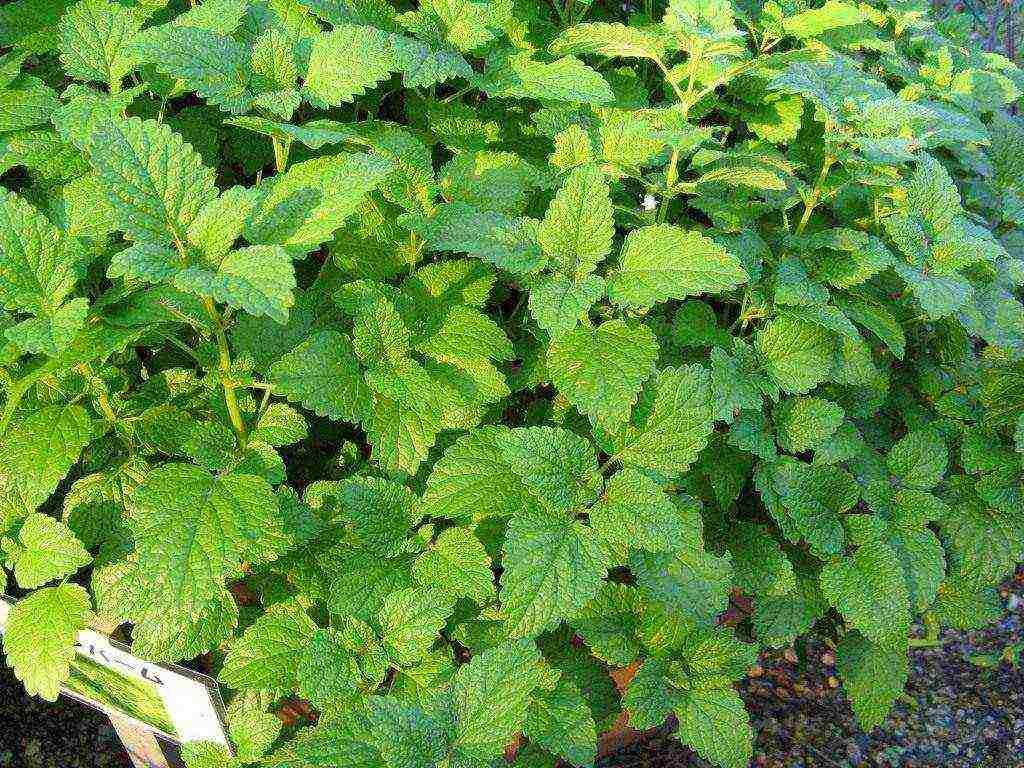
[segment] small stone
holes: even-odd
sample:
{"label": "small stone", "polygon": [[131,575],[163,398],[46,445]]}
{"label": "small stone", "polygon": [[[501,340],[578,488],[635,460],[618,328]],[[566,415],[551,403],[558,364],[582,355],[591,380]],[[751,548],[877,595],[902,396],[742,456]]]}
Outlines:
{"label": "small stone", "polygon": [[838,687],[840,684],[838,679],[834,676],[829,676],[827,680],[828,686],[833,689]]}
{"label": "small stone", "polygon": [[764,673],[764,668],[760,665],[756,665],[750,669],[747,675],[752,678],[757,678],[761,677]]}
{"label": "small stone", "polygon": [[785,649],[783,656],[788,662],[793,663],[797,663],[798,659],[797,655],[794,649],[790,647]]}
{"label": "small stone", "polygon": [[831,651],[827,651],[821,654],[821,659],[822,663],[828,666],[833,666],[836,661],[835,655]]}

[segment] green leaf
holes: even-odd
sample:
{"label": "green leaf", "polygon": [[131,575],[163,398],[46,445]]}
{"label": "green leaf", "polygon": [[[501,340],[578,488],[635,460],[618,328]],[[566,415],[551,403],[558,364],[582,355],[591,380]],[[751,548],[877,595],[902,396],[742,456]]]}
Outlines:
{"label": "green leaf", "polygon": [[[173,624],[187,619],[197,607],[208,604],[211,596],[221,593],[226,579],[236,573],[242,563],[256,564],[272,560],[286,546],[277,499],[266,480],[254,476],[227,474],[215,477],[197,467],[183,464],[167,464],[152,471],[132,495],[130,524],[139,561],[145,567],[139,571],[141,598],[148,597],[153,608],[161,606],[167,611],[163,621]],[[209,546],[210,541],[218,543],[215,549]]]}
{"label": "green leaf", "polygon": [[756,596],[760,602],[761,596],[772,597],[784,596],[796,590],[797,583],[792,564],[783,552],[778,542],[772,537],[764,526],[744,522],[736,523],[734,532],[729,543],[729,548],[734,568],[736,585],[747,593]]}
{"label": "green leaf", "polygon": [[806,394],[828,377],[832,365],[835,343],[832,335],[818,325],[787,317],[782,317],[769,323],[757,332],[755,339],[755,349],[764,362],[767,371],[783,390],[796,394]]}
{"label": "green leaf", "polygon": [[631,231],[624,242],[618,265],[608,278],[610,299],[621,306],[647,307],[659,302],[705,293],[718,293],[734,289],[748,279],[747,273],[739,260],[718,244],[696,231],[689,231],[668,224],[655,224]]}
{"label": "green leaf", "polygon": [[867,20],[867,15],[857,7],[837,0],[828,0],[823,7],[806,10],[785,17],[782,22],[782,26],[786,33],[800,39],[815,37],[832,30],[858,24]]}
{"label": "green leaf", "polygon": [[527,274],[538,271],[546,262],[537,242],[536,221],[524,218],[513,218],[496,211],[481,211],[464,202],[456,201],[440,206],[432,218],[408,215],[405,219],[405,224],[424,239],[431,250],[460,252],[481,259],[507,271],[518,274]]}
{"label": "green leaf", "polygon": [[308,435],[308,426],[304,417],[294,409],[283,403],[275,402],[269,404],[261,414],[257,423],[250,433],[250,440],[263,442],[276,447],[289,446],[302,440]]}
{"label": "green leaf", "polygon": [[729,678],[718,674],[673,676],[668,660],[656,657],[645,662],[629,685],[622,702],[636,728],[658,727],[673,710],[679,721],[677,737],[711,763],[722,768],[742,768],[748,764],[753,752],[753,737],[745,707]]}
{"label": "green leaf", "polygon": [[73,289],[78,276],[75,254],[68,241],[62,237],[60,231],[36,209],[13,192],[4,192],[0,200],[0,301],[5,309],[40,314],[56,309]]}
{"label": "green leaf", "polygon": [[772,492],[776,497],[766,499],[770,511],[789,540],[796,543],[803,539],[810,545],[812,552],[818,555],[835,555],[841,552],[845,537],[839,516],[855,505],[860,498],[860,490],[849,473],[826,465],[808,464],[787,459],[776,466],[772,476]]}
{"label": "green leaf", "polygon": [[33,513],[26,518],[17,534],[17,542],[3,543],[3,548],[7,553],[19,586],[25,589],[34,589],[46,583],[73,574],[93,560],[71,530],[64,523],[44,514]]}
{"label": "green leaf", "polygon": [[61,63],[67,73],[81,80],[102,82],[110,85],[113,92],[118,89],[122,80],[135,66],[128,45],[141,26],[141,18],[127,7],[108,0],[81,0],[69,8],[58,25]]}
{"label": "green leaf", "polygon": [[908,592],[896,554],[890,546],[881,542],[868,542],[858,547],[853,555],[826,564],[821,571],[821,589],[827,600],[836,607],[850,625],[872,641],[893,648],[906,637],[910,626],[910,604]]}
{"label": "green leaf", "polygon": [[636,577],[641,592],[649,598],[665,604],[689,624],[696,626],[712,626],[717,615],[726,609],[732,582],[732,566],[728,557],[719,557],[706,551],[701,547],[685,546],[678,551],[669,553],[649,553],[635,550],[629,558],[629,567]]}
{"label": "green leaf", "polygon": [[522,732],[533,743],[538,744],[573,765],[591,765],[597,757],[597,728],[592,714],[584,698],[573,683],[561,680],[552,691],[545,691],[533,700]]}
{"label": "green leaf", "polygon": [[174,275],[174,285],[181,290],[213,299],[256,316],[265,315],[283,324],[287,321],[289,308],[294,304],[295,274],[291,256],[280,246],[257,245],[231,251],[226,254],[215,271],[203,266],[190,266]]}
{"label": "green leaf", "polygon": [[376,747],[386,768],[435,768],[445,756],[447,745],[447,735],[438,720],[415,705],[404,703],[392,697],[374,696],[367,699],[368,723],[372,742]]}
{"label": "green leaf", "polygon": [[337,501],[336,519],[343,518],[351,524],[352,544],[381,557],[395,556],[405,548],[407,538],[411,529],[421,518],[415,494],[401,484],[374,477],[351,477],[339,483],[329,492]]}
{"label": "green leaf", "polygon": [[542,683],[541,656],[533,642],[525,640],[507,642],[484,651],[458,670],[452,682],[451,691],[452,708],[455,716],[455,727],[452,745],[462,757],[477,761],[492,760],[503,755],[505,748],[521,730],[524,725],[533,692]]}
{"label": "green leaf", "polygon": [[620,550],[630,547],[655,552],[672,550],[678,547],[682,534],[682,522],[673,504],[657,483],[635,469],[627,468],[616,474],[609,480],[602,498],[588,511],[590,523],[598,535]]}
{"label": "green leaf", "polygon": [[578,282],[574,282],[562,275],[557,273],[544,278],[530,291],[528,304],[531,314],[539,326],[550,334],[552,339],[557,339],[569,332],[575,330],[581,321],[586,321],[590,308],[604,295],[606,288],[605,280],[595,275],[589,275]]}
{"label": "green leaf", "polygon": [[498,426],[485,426],[459,438],[435,464],[427,480],[422,499],[426,516],[454,519],[476,519],[487,516],[505,516],[518,513],[533,503],[530,492],[505,455],[502,445],[509,430]]}
{"label": "green leaf", "polygon": [[317,248],[332,237],[356,211],[368,193],[377,188],[395,168],[390,161],[366,154],[354,153],[330,157],[318,157],[291,165],[286,172],[267,179],[256,188],[258,202],[244,229],[246,239],[255,244],[280,245],[291,251],[302,255]]}
{"label": "green leaf", "polygon": [[198,249],[210,264],[220,264],[242,232],[243,226],[252,212],[257,200],[254,190],[240,186],[233,186],[221,193],[219,197],[206,203],[199,211],[189,226],[187,233],[188,241]]}
{"label": "green leaf", "polygon": [[297,601],[286,601],[269,607],[229,648],[218,679],[226,685],[239,689],[282,688],[290,691],[296,684],[301,655],[314,636],[316,626]]}
{"label": "green leaf", "polygon": [[506,98],[513,97],[596,105],[609,104],[614,98],[613,91],[601,74],[581,62],[573,56],[564,56],[550,63],[538,61],[524,53],[510,57],[505,64],[487,83],[485,90],[490,96]]}
{"label": "green leaf", "polygon": [[482,543],[468,529],[455,527],[446,530],[439,535],[436,542],[416,560],[412,567],[413,577],[422,585],[439,589],[457,598],[462,597],[468,598],[483,606],[495,599],[494,575],[491,570],[491,561]]}
{"label": "green leaf", "polygon": [[873,643],[856,632],[850,632],[839,644],[836,655],[836,665],[860,727],[868,731],[884,723],[892,706],[903,692],[909,673],[909,662],[906,647],[890,647]]}
{"label": "green leaf", "polygon": [[587,440],[565,429],[549,427],[514,428],[495,437],[504,460],[512,471],[521,481],[529,493],[548,509],[563,512],[587,503],[596,496],[600,481],[594,448]]}
{"label": "green leaf", "polygon": [[0,89],[0,132],[11,132],[46,124],[61,105],[56,92],[36,77],[28,75],[20,75],[5,88]]}
{"label": "green leaf", "polygon": [[553,341],[548,349],[547,364],[552,383],[581,412],[607,431],[615,431],[625,424],[644,382],[653,374],[659,348],[654,335],[646,326],[631,324],[621,320],[609,320],[596,327],[582,326]]}
{"label": "green leaf", "polygon": [[343,24],[315,39],[310,51],[308,70],[305,83],[305,92],[320,104],[334,106],[353,101],[399,68],[394,49],[390,44],[386,34],[372,27]]}
{"label": "green leaf", "polygon": [[403,85],[407,88],[428,88],[455,78],[470,78],[475,73],[464,57],[452,50],[442,47],[434,48],[420,41],[395,35],[389,40],[394,50],[396,68],[403,73]]}
{"label": "green leaf", "polygon": [[176,238],[180,240],[202,207],[217,196],[213,171],[205,167],[198,153],[165,125],[149,120],[132,119],[106,122],[93,135],[90,150],[92,163],[98,172],[100,181],[115,212],[119,228],[135,240],[166,243]]}
{"label": "green leaf", "polygon": [[572,280],[578,282],[593,272],[598,264],[610,254],[614,232],[614,224],[608,184],[600,170],[595,165],[585,165],[577,168],[568,175],[552,201],[538,230],[538,241],[544,253],[551,260],[551,266]]}
{"label": "green leaf", "polygon": [[92,439],[91,420],[83,407],[51,405],[14,421],[0,440],[0,521],[7,523],[12,519],[19,519],[35,511],[47,500],[78,460],[83,449]]}
{"label": "green leaf", "polygon": [[131,49],[134,56],[141,62],[152,65],[158,72],[181,81],[189,90],[193,89],[210,103],[232,114],[242,114],[253,106],[251,57],[247,48],[232,38],[201,27],[172,25],[162,25],[147,29],[135,37]]}
{"label": "green leaf", "polygon": [[611,563],[607,552],[591,529],[579,522],[537,516],[516,518],[510,522],[505,543],[504,571],[501,578],[502,613],[511,637],[533,636],[555,628],[559,623],[575,614],[596,595]]}
{"label": "green leaf", "polygon": [[753,753],[753,736],[744,702],[728,680],[713,676],[694,680],[694,685],[675,709],[679,721],[678,738],[712,763],[723,768],[742,768],[748,765]]}
{"label": "green leaf", "polygon": [[897,476],[907,485],[913,488],[927,489],[936,486],[942,479],[945,474],[948,462],[948,453],[945,442],[937,430],[925,428],[909,433],[894,445],[890,451],[887,459],[889,471]]}
{"label": "green leaf", "polygon": [[384,646],[395,663],[405,667],[421,660],[429,651],[454,608],[455,598],[440,589],[429,587],[415,587],[395,592],[386,597],[378,615]]}
{"label": "green leaf", "polygon": [[833,402],[821,398],[807,397],[798,397],[786,401],[777,409],[774,415],[782,448],[792,453],[800,453],[817,448],[832,437],[843,422],[844,412],[842,408]]}
{"label": "green leaf", "polygon": [[626,667],[636,659],[642,649],[637,637],[644,603],[635,587],[605,581],[596,597],[570,620],[572,628],[590,648],[594,656],[613,666]]}
{"label": "green leaf", "polygon": [[371,394],[363,379],[350,341],[347,336],[336,331],[322,331],[315,334],[274,363],[269,372],[269,378],[278,394],[313,411],[319,415],[345,421],[356,422],[366,419],[369,415]]}
{"label": "green leaf", "polygon": [[298,693],[321,709],[332,709],[356,694],[362,681],[362,674],[356,657],[348,647],[342,632],[331,629],[317,629],[304,648],[296,670]]}
{"label": "green leaf", "polygon": [[56,701],[61,685],[70,677],[71,665],[76,653],[76,640],[78,633],[86,628],[92,616],[91,604],[87,592],[75,583],[40,589],[18,602],[11,608],[3,638],[4,653],[15,674],[24,684],[28,695],[37,695],[49,701]]}
{"label": "green leaf", "polygon": [[552,54],[559,56],[568,54],[579,55],[598,55],[606,57],[643,58],[658,60],[664,57],[665,43],[657,36],[642,29],[618,23],[594,22],[584,22],[565,29],[549,44],[548,49]]}
{"label": "green leaf", "polygon": [[624,433],[617,455],[625,465],[656,472],[668,478],[678,477],[686,471],[706,445],[713,428],[713,407],[710,380],[706,370],[696,364],[675,368],[667,368],[659,372],[652,380]]}

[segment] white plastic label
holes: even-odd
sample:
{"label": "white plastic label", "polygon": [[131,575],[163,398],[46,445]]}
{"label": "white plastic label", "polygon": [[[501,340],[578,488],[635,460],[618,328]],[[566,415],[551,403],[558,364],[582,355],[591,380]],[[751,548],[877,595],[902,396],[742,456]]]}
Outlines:
{"label": "white plastic label", "polygon": [[[62,693],[89,705],[112,717],[135,722],[157,734],[176,743],[203,741],[218,743],[230,750],[221,715],[223,709],[216,683],[209,678],[176,665],[160,665],[137,658],[119,644],[96,632],[84,630],[77,636],[77,651],[70,678],[62,688]],[[4,631],[14,601],[8,597],[0,597],[0,634]]]}

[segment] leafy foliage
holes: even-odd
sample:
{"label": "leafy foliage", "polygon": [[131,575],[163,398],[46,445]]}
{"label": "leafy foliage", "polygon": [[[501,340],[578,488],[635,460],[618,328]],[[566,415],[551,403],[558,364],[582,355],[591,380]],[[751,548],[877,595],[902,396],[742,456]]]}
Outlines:
{"label": "leafy foliage", "polygon": [[[0,551],[8,585],[24,597],[11,612],[4,655],[31,693],[56,697],[81,628],[121,628],[136,653],[163,661],[207,655],[228,695],[235,756],[207,744],[184,749],[190,766],[483,768],[515,753],[519,765],[594,764],[599,736],[624,712],[641,729],[677,717],[679,738],[720,768],[745,767],[753,751],[750,721],[735,687],[764,647],[783,646],[812,631],[831,635],[851,707],[866,729],[881,723],[906,682],[913,627],[970,627],[998,616],[997,584],[1024,558],[1024,303],[1024,189],[1020,169],[1024,122],[1003,110],[1022,96],[1024,76],[1008,59],[983,53],[916,2],[743,3],[687,0],[634,4],[517,0],[204,0],[200,3],[13,0],[0,14],[0,333]],[[320,717],[282,730],[275,713],[302,698]],[[637,669],[618,691],[610,673]]]}

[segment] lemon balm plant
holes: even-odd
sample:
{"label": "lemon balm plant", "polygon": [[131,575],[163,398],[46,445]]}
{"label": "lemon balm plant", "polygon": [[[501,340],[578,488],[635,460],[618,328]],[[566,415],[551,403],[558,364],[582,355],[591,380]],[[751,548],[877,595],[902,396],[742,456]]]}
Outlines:
{"label": "lemon balm plant", "polygon": [[[784,646],[811,632],[833,639],[844,689],[863,728],[879,725],[905,684],[911,647],[935,641],[941,627],[975,627],[999,616],[998,585],[1024,553],[1021,454],[1024,449],[1024,127],[1005,110],[1020,97],[1024,76],[1006,57],[982,52],[930,20],[924,2],[646,0],[640,5],[552,0],[209,0],[189,5],[161,0],[16,0],[0,9],[0,154],[5,189],[0,200],[0,534],[8,584],[21,595],[3,639],[6,660],[31,693],[53,699],[68,673],[76,632],[90,625],[119,635],[141,656],[163,661],[202,659],[228,693],[234,756],[205,743],[185,747],[190,766],[477,768],[512,758],[521,766],[594,763],[598,739],[624,713],[639,730],[677,718],[679,739],[721,768],[745,767],[753,752],[750,721],[735,687],[764,647]],[[281,725],[282,708],[310,715]]]}

